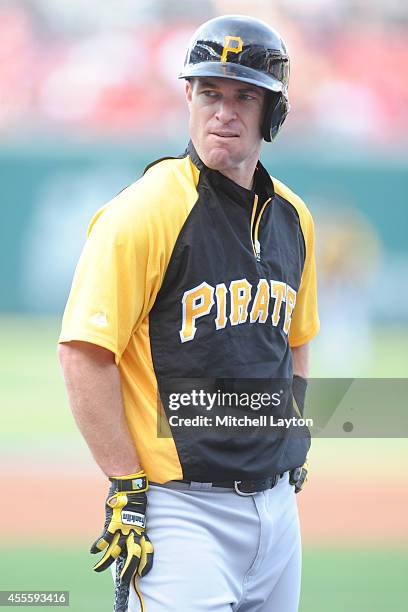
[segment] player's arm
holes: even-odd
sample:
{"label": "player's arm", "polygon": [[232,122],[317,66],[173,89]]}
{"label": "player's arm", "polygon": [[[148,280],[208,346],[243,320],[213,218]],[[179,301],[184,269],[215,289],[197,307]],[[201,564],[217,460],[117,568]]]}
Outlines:
{"label": "player's arm", "polygon": [[[152,249],[148,239],[152,233],[151,223],[138,204],[145,201],[135,197],[132,190],[125,190],[116,200],[97,213],[91,223],[86,242],[76,269],[63,320],[60,338],[60,358],[72,411],[80,429],[97,463],[109,478],[109,490],[105,505],[105,524],[102,533],[92,545],[91,553],[104,553],[93,568],[98,572],[106,569],[116,560],[115,610],[127,608],[130,581],[135,574],[143,576],[151,569],[153,560],[153,547],[146,533],[146,520],[148,479],[139,462],[135,446],[127,424],[118,365],[131,336],[145,318],[160,285],[161,276],[149,272],[158,269],[156,258],[160,249]],[[80,503],[85,504],[86,491],[82,491]]]}
{"label": "player's arm", "polygon": [[120,576],[120,584],[115,592],[115,609],[120,609],[119,604],[127,604],[130,581],[135,573],[143,576],[150,571],[153,561],[153,546],[145,532],[148,482],[147,478],[139,463],[135,447],[126,422],[119,372],[115,362],[115,355],[110,351],[92,343],[80,341],[73,341],[59,344],[59,355],[71,408],[77,423],[97,463],[109,478],[110,488],[105,506],[106,516],[104,530],[91,547],[91,553],[105,552],[93,568],[97,571],[103,571],[117,559]]}
{"label": "player's arm", "polygon": [[292,352],[293,364],[293,371],[294,375],[300,376],[305,379],[307,379],[309,375],[309,354],[310,352],[309,343],[306,343],[299,346],[293,347],[291,348]]}
{"label": "player's arm", "polygon": [[291,348],[293,361],[293,372],[292,391],[297,410],[303,416],[304,409],[308,375],[309,375],[309,342],[301,345]]}
{"label": "player's arm", "polygon": [[97,463],[107,476],[121,476],[125,474],[135,474],[141,469],[134,444],[129,431],[126,421],[118,367],[116,366],[114,354],[109,350],[88,342],[73,341],[59,345],[59,357],[63,372],[70,405],[77,424]]}
{"label": "player's arm", "polygon": [[[289,338],[293,360],[293,375],[292,387],[294,408],[301,417],[304,413],[305,402],[309,371],[309,343],[319,330],[319,320],[317,306],[317,294],[316,271],[314,248],[314,226],[312,216],[300,199],[295,198],[306,249],[301,281],[297,295],[295,310],[292,319]],[[295,492],[299,493],[307,479],[308,469],[307,457],[303,466],[298,467],[291,471],[289,482],[295,486]]]}
{"label": "player's arm", "polygon": [[[291,348],[293,361],[293,378],[292,387],[293,399],[296,411],[299,415],[303,415],[304,411],[305,400],[307,385],[307,380],[309,373],[309,342],[301,345]],[[307,480],[308,472],[308,461],[306,457],[305,464],[290,471],[289,482],[294,485],[296,493],[300,492]]]}

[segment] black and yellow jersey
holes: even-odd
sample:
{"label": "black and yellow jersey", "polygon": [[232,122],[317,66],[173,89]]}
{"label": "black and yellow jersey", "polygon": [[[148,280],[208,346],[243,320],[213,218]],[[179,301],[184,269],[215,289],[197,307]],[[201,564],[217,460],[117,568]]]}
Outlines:
{"label": "black and yellow jersey", "polygon": [[[186,479],[206,482],[233,479],[261,478],[302,464],[310,442],[307,436],[299,437],[264,435],[254,444],[250,437],[196,433],[170,426],[169,390],[191,391],[201,384],[208,390],[240,388],[242,381],[263,381],[291,381],[292,375],[291,348],[308,342],[318,331],[313,220],[304,203],[283,184],[268,174],[259,161],[256,170],[253,190],[246,190],[218,172],[205,167],[191,143],[181,158],[167,158],[151,164],[140,179],[123,191],[97,213],[91,222],[86,243],[78,263],[63,320],[60,342],[85,341],[99,345],[113,352],[120,372],[127,420],[142,465],[151,481],[160,483],[175,479]],[[161,434],[164,417],[168,435]]]}

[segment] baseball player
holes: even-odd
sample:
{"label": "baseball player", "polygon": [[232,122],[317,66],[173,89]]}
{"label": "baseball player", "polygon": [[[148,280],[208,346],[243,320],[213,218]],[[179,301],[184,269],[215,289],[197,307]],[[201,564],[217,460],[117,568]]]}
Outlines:
{"label": "baseball player", "polygon": [[141,177],[95,214],[75,274],[62,325],[60,355],[72,411],[97,463],[110,480],[104,529],[90,551],[100,554],[94,569],[100,571],[112,566],[116,585],[115,610],[156,612],[294,612],[299,606],[301,549],[295,492],[303,485],[310,434],[301,421],[308,370],[308,344],[318,331],[313,220],[303,201],[276,178],[271,177],[259,160],[263,140],[270,142],[276,137],[288,113],[289,58],[283,40],[273,28],[257,19],[235,15],[218,17],[203,24],[192,37],[181,74],[190,115],[190,141],[183,156],[152,162]]}

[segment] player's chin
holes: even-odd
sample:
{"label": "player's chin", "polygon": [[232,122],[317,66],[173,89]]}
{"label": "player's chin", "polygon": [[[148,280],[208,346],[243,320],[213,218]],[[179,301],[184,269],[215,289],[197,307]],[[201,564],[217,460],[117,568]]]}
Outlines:
{"label": "player's chin", "polygon": [[218,170],[227,167],[234,161],[235,157],[238,152],[238,143],[233,145],[230,143],[221,143],[223,142],[215,144],[207,149],[207,166],[213,169]]}

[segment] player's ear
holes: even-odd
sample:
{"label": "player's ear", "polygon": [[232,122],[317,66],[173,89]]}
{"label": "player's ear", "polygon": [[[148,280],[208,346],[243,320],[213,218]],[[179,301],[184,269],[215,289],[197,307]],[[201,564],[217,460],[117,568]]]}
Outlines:
{"label": "player's ear", "polygon": [[188,78],[185,82],[185,93],[188,106],[190,109],[190,107],[192,100],[193,88],[193,84]]}

